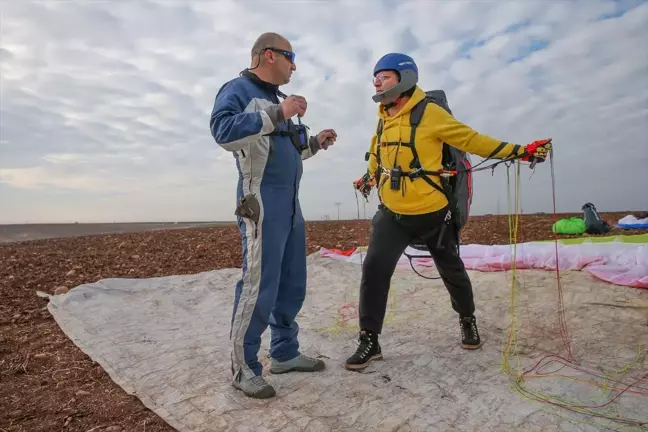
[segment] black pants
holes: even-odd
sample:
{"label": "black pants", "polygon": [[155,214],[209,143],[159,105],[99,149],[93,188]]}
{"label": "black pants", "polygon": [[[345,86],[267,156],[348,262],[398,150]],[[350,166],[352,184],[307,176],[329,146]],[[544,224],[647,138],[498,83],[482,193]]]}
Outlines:
{"label": "black pants", "polygon": [[[447,209],[427,214],[411,216],[394,214],[384,207],[380,206],[372,221],[372,228],[366,258],[363,264],[359,306],[360,328],[381,334],[386,309],[391,280],[398,261],[410,243],[416,238],[424,238],[441,278],[450,295],[453,309],[461,316],[471,316],[475,310],[471,282],[459,254],[459,246],[455,228],[453,223],[446,224],[444,220],[447,214]],[[439,244],[439,237],[445,224],[446,227]]]}

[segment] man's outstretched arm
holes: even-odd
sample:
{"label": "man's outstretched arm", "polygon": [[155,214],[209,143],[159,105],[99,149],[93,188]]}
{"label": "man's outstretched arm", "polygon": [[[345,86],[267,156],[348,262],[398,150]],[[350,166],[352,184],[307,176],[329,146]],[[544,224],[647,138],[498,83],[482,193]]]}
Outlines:
{"label": "man's outstretched arm", "polygon": [[260,137],[273,131],[278,123],[283,119],[283,113],[280,105],[272,105],[260,111],[250,111],[250,104],[245,102],[237,91],[238,85],[231,82],[226,84],[221,88],[216,96],[210,119],[210,125],[211,133],[215,141],[226,150],[234,152],[256,142]]}
{"label": "man's outstretched arm", "polygon": [[478,155],[485,158],[502,159],[526,159],[535,152],[538,145],[531,144],[526,146],[508,143],[478,132],[458,120],[441,108],[433,104],[429,104],[426,111],[426,121],[434,125],[437,136],[444,142],[465,152]]}

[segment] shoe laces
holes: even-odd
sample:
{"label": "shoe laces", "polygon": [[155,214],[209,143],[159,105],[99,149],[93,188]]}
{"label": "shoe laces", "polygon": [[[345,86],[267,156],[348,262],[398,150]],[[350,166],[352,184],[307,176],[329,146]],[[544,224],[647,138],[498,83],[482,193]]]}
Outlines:
{"label": "shoe laces", "polygon": [[369,353],[373,347],[374,343],[368,334],[364,333],[361,333],[358,339],[357,343],[357,347],[356,354],[362,358],[366,357]]}
{"label": "shoe laces", "polygon": [[465,317],[461,319],[461,329],[462,337],[465,338],[466,336],[466,332],[469,331],[472,337],[477,337],[478,333],[478,331],[476,325],[476,321],[474,317]]}

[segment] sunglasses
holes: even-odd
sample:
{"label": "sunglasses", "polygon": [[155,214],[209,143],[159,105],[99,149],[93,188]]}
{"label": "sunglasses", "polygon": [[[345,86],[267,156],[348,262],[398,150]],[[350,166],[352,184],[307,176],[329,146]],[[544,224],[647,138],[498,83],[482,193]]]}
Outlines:
{"label": "sunglasses", "polygon": [[265,48],[265,50],[269,50],[283,55],[284,56],[293,64],[295,63],[295,53],[290,51],[280,49],[276,48],[268,47],[269,48]]}
{"label": "sunglasses", "polygon": [[377,85],[383,82],[384,81],[388,80],[393,77],[392,76],[384,73],[378,73],[373,79],[373,84],[376,85]]}

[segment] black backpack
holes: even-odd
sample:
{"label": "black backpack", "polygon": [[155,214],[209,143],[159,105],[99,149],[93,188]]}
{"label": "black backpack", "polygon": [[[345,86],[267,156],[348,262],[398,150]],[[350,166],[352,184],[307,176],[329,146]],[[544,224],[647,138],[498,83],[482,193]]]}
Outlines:
{"label": "black backpack", "polygon": [[584,220],[586,227],[586,233],[591,234],[605,234],[611,231],[608,223],[601,219],[594,205],[588,202],[582,206],[582,210],[584,214]]}

